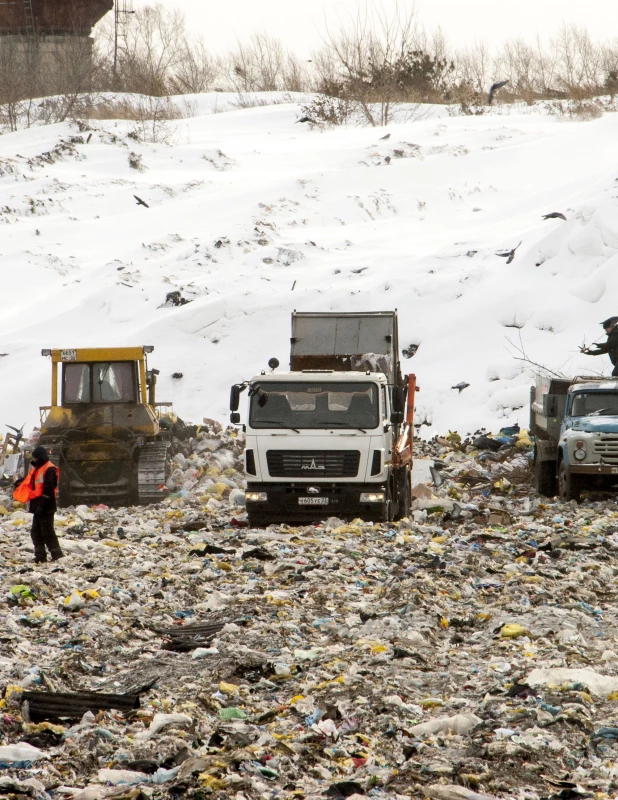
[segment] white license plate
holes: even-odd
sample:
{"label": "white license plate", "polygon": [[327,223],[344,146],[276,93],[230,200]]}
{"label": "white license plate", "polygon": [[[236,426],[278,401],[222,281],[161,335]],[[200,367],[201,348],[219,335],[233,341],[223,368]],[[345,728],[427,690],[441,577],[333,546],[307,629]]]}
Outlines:
{"label": "white license plate", "polygon": [[329,501],[329,497],[299,497],[298,500],[299,505],[308,505],[323,506],[328,505]]}
{"label": "white license plate", "polygon": [[61,357],[62,361],[76,361],[77,357],[76,350],[73,349],[61,350]]}

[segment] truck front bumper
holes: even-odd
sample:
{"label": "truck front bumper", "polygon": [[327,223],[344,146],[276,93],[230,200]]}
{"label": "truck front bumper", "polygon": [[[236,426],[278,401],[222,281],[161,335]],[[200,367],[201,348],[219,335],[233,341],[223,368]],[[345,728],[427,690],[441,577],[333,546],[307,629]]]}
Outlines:
{"label": "truck front bumper", "polygon": [[572,474],[596,476],[594,475],[614,476],[618,476],[618,465],[594,464],[576,464],[569,464],[569,472]]}
{"label": "truck front bumper", "polygon": [[[388,500],[387,486],[383,484],[312,484],[308,485],[274,484],[247,484],[247,500],[246,505],[250,522],[260,524],[304,522],[314,522],[335,516],[344,519],[359,518],[370,521],[381,521],[385,519],[386,507]],[[361,502],[361,495],[383,497],[369,502],[365,498]],[[266,496],[266,499],[254,500],[248,499],[251,494]],[[309,491],[310,488],[319,491]]]}

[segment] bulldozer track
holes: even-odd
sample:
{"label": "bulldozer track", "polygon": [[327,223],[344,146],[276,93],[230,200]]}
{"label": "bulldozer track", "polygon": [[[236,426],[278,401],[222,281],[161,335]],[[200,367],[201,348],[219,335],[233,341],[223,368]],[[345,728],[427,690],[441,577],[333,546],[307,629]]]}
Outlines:
{"label": "bulldozer track", "polygon": [[168,477],[167,470],[169,461],[170,443],[164,442],[157,442],[144,445],[140,452],[138,466],[138,503],[145,504],[160,502],[166,496],[160,487],[164,486]]}

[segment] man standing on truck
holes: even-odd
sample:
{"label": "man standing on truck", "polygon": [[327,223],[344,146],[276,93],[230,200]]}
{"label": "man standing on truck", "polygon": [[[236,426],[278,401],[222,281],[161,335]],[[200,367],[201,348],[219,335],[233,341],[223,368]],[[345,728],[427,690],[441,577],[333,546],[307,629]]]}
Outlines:
{"label": "man standing on truck", "polygon": [[63,558],[63,554],[54,529],[54,515],[57,509],[56,499],[59,476],[59,470],[48,458],[48,453],[44,447],[38,446],[32,451],[31,467],[26,478],[17,483],[13,496],[18,502],[29,503],[29,510],[33,515],[31,537],[34,547],[34,563],[42,563],[47,561],[46,547],[49,552],[53,561]]}
{"label": "man standing on truck", "polygon": [[606,343],[593,345],[597,349],[583,348],[582,350],[583,354],[596,356],[607,353],[614,368],[611,376],[618,377],[618,316],[613,316],[601,323],[608,337]]}

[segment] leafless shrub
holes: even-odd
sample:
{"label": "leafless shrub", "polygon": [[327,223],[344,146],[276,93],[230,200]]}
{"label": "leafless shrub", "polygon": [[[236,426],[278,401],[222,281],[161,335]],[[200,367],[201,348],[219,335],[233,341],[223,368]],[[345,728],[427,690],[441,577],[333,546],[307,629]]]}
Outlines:
{"label": "leafless shrub", "polygon": [[398,6],[392,16],[376,9],[373,18],[369,18],[367,9],[359,13],[347,28],[335,33],[329,31],[323,48],[313,59],[318,78],[318,91],[323,97],[339,99],[344,105],[321,100],[316,105],[314,113],[331,120],[348,119],[355,111],[368,125],[387,125],[393,118],[394,108],[407,106],[405,117],[409,118],[418,114],[418,103],[440,101],[448,87],[456,65],[447,57],[443,37],[436,36],[429,48],[427,38],[419,32],[415,25],[413,13],[404,13]]}
{"label": "leafless shrub", "polygon": [[345,98],[327,96],[329,95],[319,94],[301,107],[301,114],[308,119],[308,124],[312,127],[335,127],[345,125],[349,123],[353,116],[355,107],[353,102]]}
{"label": "leafless shrub", "polygon": [[550,103],[546,103],[544,107],[550,115],[566,119],[583,121],[587,121],[597,119],[603,116],[604,110],[615,110],[594,100],[578,99],[580,100],[554,101]]}
{"label": "leafless shrub", "polygon": [[129,120],[137,124],[128,135],[138,141],[162,144],[174,144],[176,133],[175,121],[186,117],[187,113],[176,105],[168,97],[137,97],[118,100],[104,100],[90,105],[83,117],[92,120]]}
{"label": "leafless shrub", "polygon": [[247,94],[239,93],[236,99],[231,102],[231,107],[239,110],[277,105],[289,104],[293,102],[292,97],[288,94],[282,96],[276,95],[271,97],[258,95],[250,93]]}

